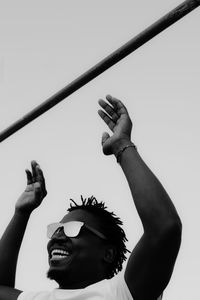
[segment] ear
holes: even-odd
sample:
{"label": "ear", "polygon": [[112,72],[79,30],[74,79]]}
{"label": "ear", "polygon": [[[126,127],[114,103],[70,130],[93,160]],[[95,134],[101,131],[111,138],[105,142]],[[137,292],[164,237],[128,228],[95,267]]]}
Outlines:
{"label": "ear", "polygon": [[104,261],[108,263],[112,263],[114,260],[116,255],[116,251],[115,247],[111,245],[107,245],[105,249],[104,256]]}

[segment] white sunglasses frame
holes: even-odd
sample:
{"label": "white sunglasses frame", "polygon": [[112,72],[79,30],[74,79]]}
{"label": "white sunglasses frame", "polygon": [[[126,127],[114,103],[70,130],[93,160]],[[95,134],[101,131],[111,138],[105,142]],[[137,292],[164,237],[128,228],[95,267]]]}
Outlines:
{"label": "white sunglasses frame", "polygon": [[[47,226],[47,237],[50,239],[52,239],[53,236],[58,229],[63,228],[63,230],[66,236],[69,237],[74,237],[72,238],[78,237],[78,236],[80,233],[82,227],[84,226],[89,230],[99,237],[103,239],[107,239],[105,235],[101,233],[97,230],[88,225],[81,221],[68,221],[70,222],[62,223],[58,223],[60,222],[54,223],[52,223]],[[65,233],[65,225],[69,223],[73,223],[72,222],[78,223],[80,224],[80,228],[78,234],[75,236],[70,236]],[[56,226],[57,227],[53,233],[52,232],[51,236],[49,235],[48,230],[52,225]]]}

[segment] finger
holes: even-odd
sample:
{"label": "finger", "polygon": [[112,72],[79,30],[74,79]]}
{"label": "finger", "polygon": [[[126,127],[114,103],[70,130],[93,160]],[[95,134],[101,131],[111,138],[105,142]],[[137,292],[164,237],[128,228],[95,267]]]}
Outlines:
{"label": "finger", "polygon": [[105,131],[102,135],[102,137],[101,141],[102,145],[105,143],[108,138],[110,138],[110,135],[106,132]]}
{"label": "finger", "polygon": [[27,179],[27,185],[29,185],[33,183],[32,172],[31,174],[30,170],[27,169],[25,170]]}
{"label": "finger", "polygon": [[42,171],[39,164],[38,163],[35,167],[35,170],[37,181],[43,182],[44,180],[43,172]]}
{"label": "finger", "polygon": [[35,169],[36,171],[37,177],[36,177],[38,182],[40,182],[42,191],[46,194],[47,193],[46,191],[46,187],[45,180],[42,169],[40,168],[39,164],[37,164]]}
{"label": "finger", "polygon": [[36,180],[37,175],[36,172],[36,166],[38,165],[36,161],[34,160],[32,161],[31,162],[32,174],[33,182],[37,181]]}
{"label": "finger", "polygon": [[99,115],[108,126],[109,127],[111,131],[113,131],[115,126],[116,126],[115,122],[103,111],[102,110],[98,110],[98,113]]}
{"label": "finger", "polygon": [[127,108],[125,106],[122,102],[122,101],[116,98],[111,96],[112,95],[107,95],[106,98],[109,102],[115,109],[116,112],[118,112],[116,113],[120,115],[126,113],[124,114],[128,114]]}
{"label": "finger", "polygon": [[112,107],[106,102],[102,99],[101,98],[98,102],[99,104],[106,112],[113,120],[115,123],[118,120],[119,116],[115,110],[114,109],[112,105]]}

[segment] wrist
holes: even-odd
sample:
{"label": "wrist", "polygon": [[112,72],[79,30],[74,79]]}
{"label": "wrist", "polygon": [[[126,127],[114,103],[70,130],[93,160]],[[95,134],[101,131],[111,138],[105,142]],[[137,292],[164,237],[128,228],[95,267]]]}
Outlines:
{"label": "wrist", "polygon": [[112,147],[112,151],[115,156],[117,155],[117,154],[121,149],[122,148],[126,145],[131,144],[131,140],[129,139],[119,139],[121,140],[117,140],[113,143]]}
{"label": "wrist", "polygon": [[23,218],[27,218],[27,220],[30,216],[32,212],[33,211],[21,209],[16,207],[14,213],[15,216],[18,217]]}
{"label": "wrist", "polygon": [[114,155],[117,156],[117,155],[121,149],[128,145],[129,145],[133,144],[130,139],[119,139],[121,140],[116,140],[114,144],[113,145],[112,150]]}
{"label": "wrist", "polygon": [[113,151],[114,154],[116,158],[118,163],[122,162],[121,161],[121,157],[126,150],[127,149],[131,147],[135,149],[136,151],[137,149],[136,145],[132,142],[130,141],[132,140],[120,140],[115,146],[114,150]]}

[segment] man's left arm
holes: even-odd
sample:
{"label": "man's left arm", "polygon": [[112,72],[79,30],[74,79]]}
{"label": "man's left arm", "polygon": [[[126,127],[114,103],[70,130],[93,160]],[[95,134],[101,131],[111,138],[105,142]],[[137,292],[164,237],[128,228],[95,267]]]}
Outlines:
{"label": "man's left arm", "polygon": [[119,159],[118,155],[120,152],[120,164],[128,182],[137,211],[143,224],[144,232],[141,238],[131,253],[125,272],[125,279],[134,300],[156,300],[163,291],[169,282],[180,246],[181,236],[181,222],[173,204],[160,182],[144,162],[135,147],[132,146],[131,139],[132,122],[125,107],[121,101],[110,96],[107,96],[108,104],[103,99],[98,102],[103,109],[98,112],[101,117],[113,132],[112,137],[107,133],[103,133],[102,140],[103,151],[105,155],[115,154]]}

